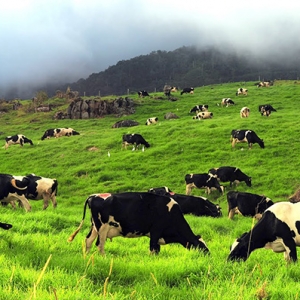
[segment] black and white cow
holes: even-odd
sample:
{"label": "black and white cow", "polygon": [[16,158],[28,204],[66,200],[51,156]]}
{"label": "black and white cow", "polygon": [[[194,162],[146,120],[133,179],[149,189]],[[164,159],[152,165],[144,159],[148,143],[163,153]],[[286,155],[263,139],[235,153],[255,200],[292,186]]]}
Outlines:
{"label": "black and white cow", "polygon": [[171,92],[177,92],[177,88],[173,86],[167,85],[165,85],[163,89],[163,91],[165,95],[165,96],[169,97],[171,96]]}
{"label": "black and white cow", "polygon": [[[43,200],[43,209],[46,209],[49,205],[49,201],[51,200],[53,206],[55,209],[57,205],[56,194],[57,196],[58,183],[57,179],[53,179],[39,176],[37,176],[34,174],[31,174],[24,176],[29,179],[29,183],[26,190],[25,191],[25,195],[27,199],[34,200]],[[23,176],[13,176],[16,178],[20,180],[21,180],[25,177]],[[14,207],[13,203],[12,204]]]}
{"label": "black and white cow", "polygon": [[147,125],[156,124],[158,121],[158,117],[150,117],[152,118],[148,118],[146,121],[145,125]]}
{"label": "black and white cow", "polygon": [[202,112],[198,112],[196,116],[193,116],[193,119],[199,119],[197,120],[206,119],[211,119],[213,117],[213,113],[212,112],[204,111],[200,111]]}
{"label": "black and white cow", "polygon": [[239,88],[236,93],[236,96],[240,95],[244,95],[247,96],[248,94],[248,89],[243,88]]}
{"label": "black and white cow", "polygon": [[210,193],[212,189],[217,189],[220,193],[224,194],[224,187],[220,185],[218,180],[214,177],[208,174],[204,173],[200,174],[186,174],[185,176],[186,190],[186,195],[190,195],[193,188],[204,189],[205,189],[207,194],[209,194]]}
{"label": "black and white cow", "polygon": [[240,111],[240,117],[243,118],[248,118],[250,114],[250,109],[247,107],[243,107]]}
{"label": "black and white cow", "polygon": [[220,206],[213,203],[206,198],[202,197],[186,195],[174,193],[167,187],[161,187],[157,188],[152,188],[147,191],[158,195],[169,196],[173,198],[179,205],[183,214],[192,214],[196,216],[203,216],[218,217],[222,216],[222,214]]}
{"label": "black and white cow", "polygon": [[143,97],[150,96],[146,90],[141,90],[143,91],[138,91],[138,93],[139,97]]}
{"label": "black and white cow", "polygon": [[223,98],[221,101],[221,106],[227,106],[225,107],[231,106],[235,104],[233,100],[230,98]]}
{"label": "black and white cow", "polygon": [[261,140],[253,130],[232,130],[230,140],[232,147],[235,147],[235,144],[238,143],[244,143],[242,142],[248,143],[249,150],[250,149],[251,149],[253,144],[258,143],[261,148],[265,148],[264,142],[262,138]]}
{"label": "black and white cow", "polygon": [[258,109],[262,116],[266,116],[269,117],[272,111],[276,112],[277,111],[276,109],[271,106],[273,105],[267,104],[263,105],[259,105],[259,108]]}
{"label": "black and white cow", "polygon": [[251,180],[252,178],[248,176],[244,173],[238,168],[236,167],[227,166],[223,166],[218,168],[213,168],[209,170],[209,174],[214,177],[218,179],[221,182],[230,182],[230,187],[234,183],[238,184],[240,182],[245,182],[247,186],[251,187]]}
{"label": "black and white cow", "polygon": [[150,145],[142,136],[143,135],[137,134],[124,134],[122,138],[123,143],[122,144],[122,148],[123,146],[126,150],[127,148],[127,146],[131,144],[133,145],[133,149],[132,150],[138,149],[139,146],[142,145],[149,149]]}
{"label": "black and white cow", "polygon": [[197,105],[195,106],[191,109],[189,113],[195,113],[208,111],[208,105]]}
{"label": "black and white cow", "polygon": [[41,139],[42,140],[47,139],[45,138],[49,139],[52,137],[58,138],[59,137],[66,136],[79,135],[80,133],[71,128],[56,128],[54,129],[50,129],[46,130]]}
{"label": "black and white cow", "polygon": [[265,211],[260,219],[250,231],[245,233],[232,244],[230,253],[227,260],[234,261],[246,261],[254,250],[261,248],[271,249],[273,252],[278,253],[283,252],[285,260],[296,262],[297,260],[297,252],[296,247],[300,245],[300,203],[277,202]]}
{"label": "black and white cow", "polygon": [[25,135],[19,134],[18,135],[8,136],[5,139],[5,149],[6,149],[11,145],[19,144],[22,148],[25,143],[29,143],[30,145],[34,145],[33,144],[32,140],[28,139]]}
{"label": "black and white cow", "polygon": [[235,214],[240,214],[243,216],[251,216],[253,217],[264,212],[269,207],[274,204],[272,200],[264,195],[260,195],[244,192],[232,191],[227,192],[228,212],[228,218],[232,220]]}
{"label": "black and white cow", "polygon": [[271,81],[262,81],[264,82],[259,82],[256,84],[258,88],[261,87],[269,87],[273,85],[274,83]]}
{"label": "black and white cow", "polygon": [[30,211],[31,209],[29,202],[25,196],[26,190],[29,183],[29,179],[27,177],[23,177],[22,180],[17,179],[17,178],[12,175],[8,174],[0,174],[0,202],[7,203],[13,203],[13,201],[18,200],[19,200],[26,211]]}
{"label": "black and white cow", "polygon": [[184,88],[181,92],[181,95],[185,93],[188,93],[193,94],[194,92],[194,88],[192,87],[188,88]]}
{"label": "black and white cow", "polygon": [[68,241],[72,241],[83,225],[87,205],[90,209],[92,218],[92,227],[86,238],[86,251],[88,252],[94,240],[97,238],[96,244],[101,254],[104,254],[104,248],[107,237],[111,239],[118,236],[127,237],[139,237],[146,236],[150,237],[150,252],[158,254],[160,250],[160,245],[172,243],[179,243],[187,249],[193,248],[201,250],[207,254],[209,251],[201,236],[193,233],[189,225],[185,219],[177,202],[170,197],[162,196],[144,192],[126,192],[128,193],[97,195],[98,194],[90,195],[85,202],[82,221],[76,231],[69,237]]}
{"label": "black and white cow", "polygon": [[6,223],[4,223],[0,222],[0,228],[5,229],[3,230],[7,230],[13,227],[11,226],[13,225]]}

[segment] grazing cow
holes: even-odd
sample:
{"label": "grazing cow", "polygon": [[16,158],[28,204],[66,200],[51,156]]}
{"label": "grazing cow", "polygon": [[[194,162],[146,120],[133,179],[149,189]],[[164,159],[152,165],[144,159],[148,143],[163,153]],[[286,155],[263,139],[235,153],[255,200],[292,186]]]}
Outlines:
{"label": "grazing cow", "polygon": [[203,112],[198,112],[196,116],[193,116],[193,119],[199,119],[197,120],[204,119],[211,119],[213,117],[213,113],[211,112],[205,111],[201,111]]}
{"label": "grazing cow", "polygon": [[248,93],[248,89],[243,88],[239,88],[236,93],[236,96],[241,95],[245,95],[246,97]]}
{"label": "grazing cow", "polygon": [[181,92],[181,95],[185,93],[188,93],[193,94],[194,92],[194,88],[192,87],[188,88],[184,88]]}
{"label": "grazing cow", "polygon": [[266,116],[269,117],[272,111],[276,112],[277,110],[272,107],[272,105],[268,104],[264,104],[266,105],[259,105],[259,108],[258,109],[262,116]]}
{"label": "grazing cow", "polygon": [[297,260],[297,252],[296,247],[300,245],[300,231],[299,227],[300,221],[300,203],[293,204],[288,202],[277,202],[265,211],[260,219],[250,231],[245,233],[232,244],[230,253],[227,260],[234,261],[246,261],[252,252],[257,249],[262,248],[270,249],[276,253],[283,252],[285,260],[296,262]]}
{"label": "grazing cow", "polygon": [[50,129],[46,130],[41,139],[42,140],[47,139],[45,138],[49,139],[52,137],[59,138],[57,137],[68,136],[75,135],[79,135],[80,133],[71,128],[58,128],[54,129]]}
{"label": "grazing cow", "polygon": [[158,188],[152,188],[147,191],[158,195],[169,196],[173,198],[179,205],[183,214],[192,214],[196,216],[205,216],[218,217],[222,216],[221,210],[220,206],[213,203],[206,198],[202,197],[198,197],[187,195],[173,193],[168,187],[162,187]]}
{"label": "grazing cow", "polygon": [[208,254],[209,250],[200,235],[196,236],[185,219],[178,204],[170,197],[162,196],[144,192],[127,192],[127,193],[99,195],[95,194],[89,196],[85,202],[82,221],[76,231],[69,237],[68,241],[72,241],[82,226],[85,216],[87,204],[89,206],[92,217],[92,227],[86,238],[86,251],[88,252],[91,247],[92,242],[98,237],[96,244],[100,252],[104,255],[104,250],[105,242],[107,238],[111,239],[118,236],[129,237],[139,237],[146,236],[150,237],[150,252],[159,254],[160,249],[160,245],[172,243],[179,243],[187,249],[194,248],[201,250]]}
{"label": "grazing cow", "polygon": [[30,145],[34,145],[33,144],[32,140],[29,139],[25,136],[21,134],[17,134],[19,135],[7,136],[5,139],[5,149],[6,149],[11,145],[19,144],[22,148],[25,143],[29,143]]}
{"label": "grazing cow", "polygon": [[300,202],[300,189],[298,189],[290,196],[288,197],[290,198],[288,198],[291,203],[295,203]]}
{"label": "grazing cow", "polygon": [[25,196],[26,190],[29,183],[29,179],[27,177],[23,177],[22,180],[20,180],[14,176],[7,174],[0,174],[0,202],[7,203],[13,203],[14,200],[19,200],[26,211],[30,211],[31,209],[29,202]]}
{"label": "grazing cow", "polygon": [[150,117],[152,118],[148,118],[146,121],[145,125],[147,125],[156,124],[158,121],[158,117]]}
{"label": "grazing cow", "polygon": [[228,218],[232,220],[235,214],[240,214],[243,216],[251,216],[253,217],[258,214],[261,214],[269,207],[274,204],[271,199],[265,196],[244,192],[230,191],[227,193],[228,211]]}
{"label": "grazing cow", "polygon": [[195,113],[208,111],[208,105],[197,105],[195,106],[191,109],[189,113]]}
{"label": "grazing cow", "polygon": [[238,183],[243,181],[245,182],[247,186],[251,187],[251,177],[248,176],[244,173],[238,168],[229,166],[224,166],[217,168],[213,168],[209,170],[209,174],[214,177],[218,179],[221,182],[230,182],[230,187],[231,187],[233,183],[239,184]]}
{"label": "grazing cow", "polygon": [[138,91],[138,93],[139,97],[143,97],[150,96],[146,90],[141,90],[143,91]]}
{"label": "grazing cow", "polygon": [[151,147],[150,146],[150,144],[141,136],[143,135],[137,134],[124,134],[122,138],[123,141],[122,146],[123,147],[126,149],[129,144],[132,144],[133,146],[133,152],[136,148],[137,150],[140,145],[143,145],[147,148]]}
{"label": "grazing cow", "polygon": [[0,228],[5,229],[3,230],[7,230],[13,227],[11,226],[13,225],[6,223],[4,223],[0,222]]}
{"label": "grazing cow", "polygon": [[233,100],[230,98],[223,98],[221,102],[221,106],[225,106],[227,107],[235,104]]}
{"label": "grazing cow", "polygon": [[205,189],[207,194],[209,194],[210,193],[212,189],[217,189],[220,193],[224,194],[224,186],[221,186],[216,178],[208,174],[204,173],[200,174],[186,174],[185,176],[186,190],[186,195],[190,195],[193,188],[197,188],[199,189],[203,188]]}
{"label": "grazing cow", "polygon": [[250,130],[232,130],[231,135],[230,142],[232,143],[232,147],[234,147],[236,143],[241,143],[245,142],[248,143],[249,149],[251,149],[253,144],[258,143],[261,148],[265,148],[264,142],[262,138],[261,140],[254,131]]}
{"label": "grazing cow", "polygon": [[250,114],[250,109],[247,107],[243,107],[240,111],[240,117],[243,118],[248,118]]}
{"label": "grazing cow", "polygon": [[[43,198],[43,203],[44,203],[43,207],[44,211],[48,206],[49,204],[49,200],[51,200],[53,207],[56,208],[57,204],[56,198],[58,186],[58,182],[56,179],[52,179],[39,176],[37,176],[34,174],[30,174],[25,176],[28,180],[29,178],[29,183],[25,192],[25,195],[27,199],[34,200],[42,200]],[[14,176],[17,179],[21,180],[25,177],[24,176]]]}
{"label": "grazing cow", "polygon": [[273,82],[271,81],[262,81],[264,82],[260,82],[256,84],[258,88],[261,87],[269,87],[273,85]]}
{"label": "grazing cow", "polygon": [[165,96],[169,97],[171,96],[171,92],[177,92],[177,88],[173,86],[167,85],[165,85],[163,89],[163,91],[165,95]]}

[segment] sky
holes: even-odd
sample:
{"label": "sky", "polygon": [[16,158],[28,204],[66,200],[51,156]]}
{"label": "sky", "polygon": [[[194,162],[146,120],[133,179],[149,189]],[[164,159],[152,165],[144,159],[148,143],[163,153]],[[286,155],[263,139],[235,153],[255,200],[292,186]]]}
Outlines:
{"label": "sky", "polygon": [[247,51],[258,57],[269,57],[287,64],[291,58],[300,55],[300,1],[290,0],[283,1],[255,0],[250,1],[230,0],[213,0],[209,1],[193,0],[178,1],[172,0],[18,0],[1,1],[0,17],[0,97],[13,86],[23,87],[58,82],[73,82],[104,70],[122,60],[127,60],[140,55],[145,55],[157,50],[172,51],[183,46],[195,45],[199,47],[212,46],[218,47],[222,50],[229,46],[237,52]]}

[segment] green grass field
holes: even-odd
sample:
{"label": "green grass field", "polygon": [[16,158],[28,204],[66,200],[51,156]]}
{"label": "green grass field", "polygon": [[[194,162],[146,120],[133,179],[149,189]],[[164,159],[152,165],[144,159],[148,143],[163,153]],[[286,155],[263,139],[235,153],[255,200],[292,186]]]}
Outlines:
{"label": "green grass field", "polygon": [[[82,120],[52,120],[55,111],[47,113],[26,113],[27,100],[21,109],[0,115],[1,137],[4,146],[6,136],[21,133],[33,140],[33,147],[27,144],[22,148],[18,145],[0,148],[1,172],[16,175],[25,175],[29,173],[58,179],[59,184],[56,210],[50,205],[46,211],[42,211],[43,201],[31,201],[33,211],[26,213],[22,208],[1,207],[1,222],[13,223],[13,228],[8,231],[0,230],[0,279],[0,299],[79,299],[251,299],[299,299],[300,263],[287,264],[282,255],[263,249],[254,251],[245,263],[226,262],[230,246],[236,237],[249,230],[256,222],[250,218],[235,216],[234,221],[227,218],[226,192],[232,188],[227,183],[225,195],[214,192],[207,196],[203,190],[194,189],[192,194],[206,197],[222,207],[223,217],[216,219],[205,217],[185,216],[195,234],[201,234],[211,252],[210,257],[194,250],[189,251],[179,245],[162,245],[160,254],[156,256],[149,255],[149,238],[134,239],[116,238],[106,243],[106,256],[100,256],[95,245],[89,254],[84,253],[84,239],[90,227],[89,213],[83,228],[71,244],[66,241],[81,221],[84,201],[92,193],[110,192],[145,191],[152,187],[167,186],[177,193],[185,193],[184,175],[188,173],[206,173],[210,168],[228,165],[238,167],[252,178],[252,188],[248,187],[243,183],[231,189],[265,195],[271,198],[274,202],[285,201],[299,186],[300,149],[298,105],[300,94],[300,84],[293,81],[276,81],[274,86],[267,88],[257,88],[253,82],[234,83],[197,87],[193,95],[176,93],[177,101],[159,100],[152,98],[139,99],[136,95],[132,96],[136,103],[136,114],[120,118],[108,116],[100,119]],[[265,150],[256,144],[249,151],[247,144],[237,144],[233,150],[229,141],[231,129],[252,129],[265,141]],[[140,133],[152,146],[143,152],[122,149],[122,135],[126,133]],[[79,136],[65,137],[40,141],[46,128],[71,127],[80,132]],[[196,104],[207,104],[214,115],[211,120],[193,120],[189,110]],[[120,119],[130,119],[140,122],[139,126],[115,129],[110,127]],[[258,111],[258,105],[268,103],[278,110],[269,117],[262,117]],[[227,108],[216,105],[229,96],[237,105]],[[251,110],[249,119],[241,119],[239,113],[242,106],[248,106]],[[158,125],[144,126],[147,117],[159,117]],[[246,87],[249,91],[248,96],[234,96],[238,87]],[[179,119],[165,120],[164,116],[168,111],[178,115]],[[63,100],[50,99],[56,103],[61,103],[57,110],[66,109],[67,105]],[[92,147],[96,147],[96,151],[88,151]]]}

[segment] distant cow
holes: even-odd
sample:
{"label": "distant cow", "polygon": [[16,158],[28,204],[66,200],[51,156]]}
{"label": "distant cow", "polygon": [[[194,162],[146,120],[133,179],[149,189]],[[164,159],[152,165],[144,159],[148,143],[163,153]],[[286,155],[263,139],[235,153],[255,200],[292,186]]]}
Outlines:
{"label": "distant cow", "polygon": [[236,93],[236,96],[240,95],[244,95],[247,96],[248,94],[248,89],[243,88],[239,88]]}
{"label": "distant cow", "polygon": [[193,188],[204,189],[205,189],[207,194],[209,194],[210,193],[212,189],[217,189],[220,193],[224,194],[224,187],[220,185],[218,180],[214,177],[208,174],[204,173],[200,174],[186,174],[185,176],[186,190],[186,195],[190,195]]}
{"label": "distant cow", "polygon": [[19,135],[7,136],[5,139],[5,149],[6,149],[11,145],[19,144],[22,148],[25,143],[29,143],[30,145],[34,145],[33,144],[32,140],[29,139],[25,136],[21,134],[17,134]]}
{"label": "distant cow", "polygon": [[138,93],[139,97],[143,97],[150,96],[146,90],[141,90],[143,91],[138,91]]}
{"label": "distant cow", "polygon": [[213,117],[213,113],[212,112],[204,111],[200,111],[202,112],[198,112],[196,116],[193,116],[193,119],[199,119],[197,120],[206,119],[211,119]]}
{"label": "distant cow", "polygon": [[57,137],[68,136],[75,135],[79,135],[80,133],[71,128],[58,128],[54,129],[50,129],[46,130],[41,139],[42,140],[47,139],[45,138],[49,139],[52,137],[59,138]]}
{"label": "distant cow", "polygon": [[193,94],[194,92],[194,88],[192,87],[188,88],[184,88],[181,92],[181,95],[185,93],[188,93]]}
{"label": "distant cow", "polygon": [[208,105],[197,105],[195,106],[191,109],[189,113],[196,113],[201,112],[208,111]]}
{"label": "distant cow", "polygon": [[233,100],[230,98],[223,98],[221,102],[221,106],[225,106],[227,107],[235,104]]}
{"label": "distant cow", "polygon": [[123,143],[122,144],[122,148],[123,146],[126,150],[129,144],[131,144],[133,145],[133,149],[132,150],[138,149],[139,146],[142,145],[149,149],[150,145],[142,136],[143,135],[137,134],[124,134],[122,138]]}
{"label": "distant cow", "polygon": [[269,87],[273,85],[273,82],[271,81],[265,81],[257,83],[257,87],[259,88],[260,87]]}
{"label": "distant cow", "polygon": [[23,177],[22,180],[17,179],[17,178],[12,175],[8,174],[0,174],[0,202],[9,203],[13,203],[13,201],[18,200],[19,200],[26,211],[30,211],[31,209],[29,202],[25,196],[26,190],[29,183],[29,179],[27,177]]}
{"label": "distant cow", "polygon": [[230,187],[234,183],[238,184],[240,182],[245,182],[247,186],[251,187],[251,177],[248,176],[244,173],[238,168],[236,167],[227,166],[223,166],[218,168],[213,168],[209,170],[209,175],[213,176],[219,180],[221,182],[230,182]]}
{"label": "distant cow", "polygon": [[[51,200],[53,207],[56,208],[57,204],[56,198],[58,186],[58,182],[56,179],[52,179],[39,176],[37,176],[34,174],[29,174],[24,177],[29,179],[29,183],[26,190],[25,191],[25,195],[27,199],[34,200],[43,200],[44,204],[43,209],[47,208],[49,204],[49,200]],[[23,180],[24,176],[13,176],[19,180]]]}
{"label": "distant cow", "polygon": [[262,116],[268,116],[266,117],[270,116],[270,115],[273,110],[274,112],[278,111],[271,106],[273,105],[267,104],[263,105],[259,105],[259,108],[258,109]]}
{"label": "distant cow", "polygon": [[240,117],[243,118],[248,118],[250,114],[250,109],[247,107],[243,107],[240,111]]}
{"label": "distant cow", "polygon": [[264,142],[262,138],[261,140],[254,131],[250,130],[232,130],[230,140],[232,144],[232,147],[234,147],[236,143],[244,143],[242,142],[248,143],[249,149],[251,149],[253,144],[258,143],[261,148],[265,148]]}
{"label": "distant cow", "polygon": [[221,210],[220,206],[213,203],[206,198],[180,194],[172,193],[168,187],[162,187],[160,188],[152,188],[147,191],[153,193],[160,195],[172,197],[179,205],[183,214],[192,214],[198,216],[203,216],[218,217],[222,216]]}
{"label": "distant cow", "polygon": [[230,191],[227,193],[228,211],[228,218],[232,220],[235,214],[240,214],[243,216],[251,216],[253,217],[258,214],[261,214],[269,207],[274,204],[272,200],[266,196],[249,193],[245,192]]}
{"label": "distant cow", "polygon": [[262,217],[249,232],[245,233],[232,244],[228,258],[231,261],[246,261],[254,250],[261,248],[270,249],[277,253],[283,252],[285,260],[296,262],[297,260],[297,252],[296,247],[300,245],[299,222],[300,224],[300,203],[279,202],[274,204],[263,213]]}
{"label": "distant cow", "polygon": [[150,117],[152,118],[148,118],[146,121],[145,125],[147,125],[156,124],[158,121],[158,117]]}
{"label": "distant cow", "polygon": [[160,251],[160,245],[172,243],[179,243],[187,249],[193,248],[201,250],[206,253],[210,252],[200,235],[196,236],[185,219],[178,204],[171,197],[156,195],[152,193],[136,192],[127,192],[127,193],[99,195],[95,194],[89,196],[85,202],[82,221],[76,231],[69,237],[68,241],[72,241],[83,225],[87,205],[91,212],[92,227],[86,238],[86,251],[88,252],[94,240],[97,238],[96,244],[100,252],[104,255],[104,248],[107,237],[111,239],[118,236],[129,237],[139,237],[146,236],[150,237],[150,252],[158,254]]}
{"label": "distant cow", "polygon": [[0,228],[5,229],[3,230],[7,230],[13,227],[12,226],[11,224],[10,224],[0,222]]}
{"label": "distant cow", "polygon": [[169,97],[171,96],[171,92],[177,92],[177,88],[173,86],[167,85],[165,85],[163,89],[163,91],[165,95],[165,96]]}

